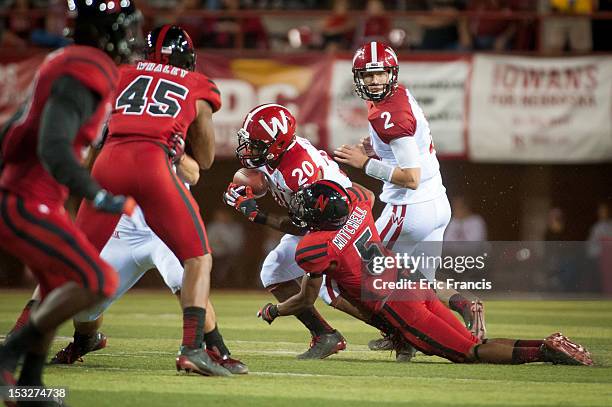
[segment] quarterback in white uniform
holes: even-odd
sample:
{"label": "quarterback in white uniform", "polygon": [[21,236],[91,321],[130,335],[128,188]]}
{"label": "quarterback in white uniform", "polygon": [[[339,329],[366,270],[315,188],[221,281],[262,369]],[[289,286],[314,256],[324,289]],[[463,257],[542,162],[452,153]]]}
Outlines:
{"label": "quarterback in white uniform", "polygon": [[[399,68],[397,57],[393,49],[379,42],[371,42],[358,49],[353,59],[353,73],[356,93],[367,102],[370,137],[362,139],[361,144],[354,146],[342,146],[335,151],[336,161],[363,169],[367,175],[382,180],[384,184],[380,199],[387,204],[376,224],[383,243],[395,252],[426,257],[441,257],[443,236],[451,216],[451,210],[442,181],[435,149],[428,123],[422,110],[409,90],[397,83]],[[438,296],[454,310],[460,313],[473,333],[481,339],[485,334],[482,302],[470,301],[454,290],[438,290]],[[438,262],[431,261],[418,267],[419,272],[430,281],[434,280]]]}
{"label": "quarterback in white uniform", "polygon": [[[316,149],[308,140],[295,136],[296,122],[292,114],[283,106],[275,104],[266,104],[256,107],[247,114],[242,127],[238,132],[239,144],[236,153],[243,167],[258,171],[265,175],[268,190],[279,205],[287,209],[292,196],[302,187],[321,179],[332,180],[347,188],[353,187],[350,179],[340,170],[338,165],[324,152]],[[261,278],[263,285],[281,302],[298,293],[304,272],[295,261],[296,248],[302,236],[306,231],[293,224],[288,216],[278,216],[265,213],[258,208],[252,190],[245,194],[246,188],[232,183],[224,196],[224,201],[254,222],[272,227],[286,233],[277,247],[268,254],[261,269]],[[311,308],[296,316],[310,331],[313,338],[310,349],[297,357],[304,359],[322,359],[345,348],[345,340],[339,332],[331,328],[315,308]],[[321,289],[319,295],[326,303],[362,319],[368,319],[337,294],[332,282],[328,281]]]}

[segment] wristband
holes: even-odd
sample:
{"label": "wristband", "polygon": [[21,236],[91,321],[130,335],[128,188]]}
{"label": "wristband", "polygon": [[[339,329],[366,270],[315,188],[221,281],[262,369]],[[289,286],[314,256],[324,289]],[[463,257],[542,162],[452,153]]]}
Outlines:
{"label": "wristband", "polygon": [[379,179],[386,182],[391,182],[394,167],[379,160],[370,158],[366,162],[364,166],[365,174],[371,177]]}

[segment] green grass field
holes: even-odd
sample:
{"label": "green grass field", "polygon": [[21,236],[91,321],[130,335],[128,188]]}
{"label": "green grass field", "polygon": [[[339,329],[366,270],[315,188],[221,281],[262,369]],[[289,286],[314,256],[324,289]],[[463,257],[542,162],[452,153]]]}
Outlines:
{"label": "green grass field", "polygon": [[[47,385],[65,386],[69,388],[69,404],[76,406],[142,406],[233,405],[292,406],[325,404],[359,406],[406,404],[417,406],[612,406],[612,301],[541,301],[487,302],[488,333],[493,337],[539,338],[558,330],[587,346],[594,355],[596,367],[555,366],[539,364],[516,366],[482,365],[453,365],[442,359],[420,355],[409,364],[398,364],[390,353],[368,351],[366,343],[377,336],[376,330],[325,306],[319,307],[331,323],[343,333],[349,343],[347,350],[322,361],[297,361],[294,356],[305,349],[310,338],[293,318],[281,318],[270,327],[255,317],[256,310],[270,298],[264,294],[248,293],[215,293],[212,299],[216,306],[222,332],[234,355],[247,363],[251,371],[250,375],[227,378],[208,378],[195,375],[177,375],[174,366],[174,359],[181,337],[181,319],[177,302],[168,292],[133,291],[114,305],[106,315],[102,331],[109,336],[108,348],[85,357],[85,362],[70,366],[46,368],[45,379]],[[8,331],[28,297],[28,293],[21,291],[0,291],[0,332]],[[62,327],[54,346],[54,351],[65,345],[72,334],[72,327],[68,323]]]}

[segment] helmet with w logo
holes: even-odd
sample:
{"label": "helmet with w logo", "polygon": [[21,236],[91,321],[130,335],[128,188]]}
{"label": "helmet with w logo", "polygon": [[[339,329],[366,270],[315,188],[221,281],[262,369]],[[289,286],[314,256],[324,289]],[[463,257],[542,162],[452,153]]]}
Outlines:
{"label": "helmet with w logo", "polygon": [[339,184],[333,181],[327,180],[320,180],[296,192],[292,197],[289,205],[290,215],[293,222],[300,227],[307,227],[312,230],[336,230],[341,228],[346,222],[351,211],[352,202],[346,190]]}
{"label": "helmet with w logo", "polygon": [[147,34],[145,50],[145,58],[150,61],[170,65],[192,71],[194,71],[196,66],[196,55],[193,43],[187,32],[179,26],[167,24],[156,28]]}
{"label": "helmet with w logo", "polygon": [[236,150],[237,157],[245,168],[257,168],[278,160],[281,156],[291,145],[295,139],[296,120],[289,110],[284,106],[276,104],[266,104],[255,107],[248,113],[238,134],[238,146]]}
{"label": "helmet with w logo", "polygon": [[[353,69],[354,89],[357,95],[363,99],[378,102],[393,94],[398,85],[398,79],[399,65],[397,57],[393,49],[379,42],[370,42],[359,48],[355,53],[353,59]],[[375,93],[370,91],[368,86],[364,81],[364,74],[385,71],[389,73],[389,81],[383,86],[383,90]]]}

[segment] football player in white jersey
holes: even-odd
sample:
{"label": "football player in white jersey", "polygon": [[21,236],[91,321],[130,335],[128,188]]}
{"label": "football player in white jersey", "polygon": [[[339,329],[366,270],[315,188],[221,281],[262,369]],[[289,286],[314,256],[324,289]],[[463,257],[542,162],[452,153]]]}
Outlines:
{"label": "football player in white jersey", "polygon": [[[343,145],[335,151],[335,160],[363,170],[366,174],[385,183],[379,199],[387,204],[376,224],[383,243],[395,252],[411,255],[441,256],[444,231],[450,220],[451,211],[439,169],[439,165],[428,123],[422,110],[408,89],[398,83],[399,62],[392,48],[378,42],[370,42],[357,49],[353,59],[353,69],[355,93],[367,102],[370,137],[362,139],[360,144],[352,146]],[[470,330],[481,340],[485,335],[483,304],[478,300],[470,301],[454,290],[438,290],[439,297],[452,309],[461,314]],[[419,271],[430,281],[435,279],[436,265],[432,263],[428,266],[420,266]]]}
{"label": "football player in white jersey", "polygon": [[[52,364],[72,364],[88,353],[105,348],[107,339],[103,333],[98,331],[102,323],[102,315],[109,306],[123,296],[149,270],[156,267],[169,289],[180,299],[184,270],[179,260],[174,254],[146,223],[142,211],[137,206],[132,216],[122,215],[112,236],[103,248],[100,256],[117,270],[119,277],[119,287],[113,297],[93,308],[77,314],[73,319],[75,329],[73,342],[58,352],[51,361]],[[216,315],[210,299],[206,307],[207,311],[204,327],[204,341],[207,352],[213,360],[234,374],[248,374],[248,367],[241,361],[230,357],[230,353],[218,329]],[[199,179],[199,166],[196,161],[184,152],[184,143],[181,137],[173,137],[174,148],[170,155],[175,157],[177,174],[188,185],[195,185]],[[18,329],[21,324],[26,321],[30,311],[37,299],[37,289],[33,296],[33,300],[29,302],[12,331]]]}
{"label": "football player in white jersey", "polygon": [[[306,139],[296,136],[296,120],[288,109],[278,104],[265,104],[255,108],[248,113],[238,134],[239,143],[236,153],[243,167],[257,170],[264,174],[267,180],[268,190],[280,206],[287,208],[292,195],[302,187],[321,179],[333,180],[346,188],[352,188],[352,183],[335,162],[323,151],[318,150]],[[224,197],[224,201],[254,222],[272,227],[286,233],[276,248],[268,254],[263,264],[260,275],[263,286],[280,301],[284,301],[299,292],[304,272],[295,261],[295,250],[302,236],[306,231],[293,224],[289,217],[265,213],[258,208],[251,189],[231,183]],[[296,316],[310,330],[312,337],[311,347],[297,358],[302,359],[322,359],[345,348],[346,344],[341,334],[330,326],[313,306]],[[319,296],[328,304],[368,322],[369,316],[365,316],[340,297],[334,287],[331,281],[321,288]]]}

